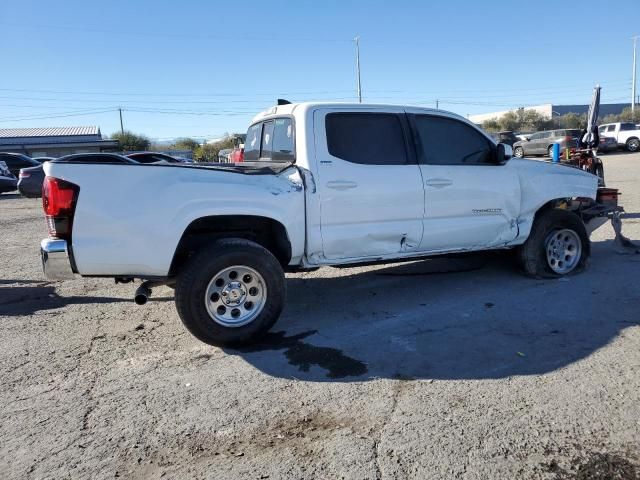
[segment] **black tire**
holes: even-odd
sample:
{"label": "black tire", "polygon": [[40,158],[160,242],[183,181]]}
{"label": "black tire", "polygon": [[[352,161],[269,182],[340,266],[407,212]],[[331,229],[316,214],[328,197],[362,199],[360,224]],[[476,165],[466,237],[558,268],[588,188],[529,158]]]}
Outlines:
{"label": "black tire", "polygon": [[[580,272],[586,267],[590,254],[590,242],[583,221],[575,214],[566,210],[558,209],[549,209],[536,216],[529,237],[525,243],[518,248],[516,253],[521,267],[526,275],[536,278],[555,278]],[[576,233],[581,243],[581,253],[576,265],[571,271],[565,274],[559,274],[551,268],[547,259],[546,243],[551,233],[563,229],[568,229]]]}
{"label": "black tire", "polygon": [[553,145],[550,145],[547,150],[547,156],[551,158],[553,158]]}
{"label": "black tire", "polygon": [[[256,339],[268,331],[278,319],[284,306],[286,291],[284,272],[278,260],[266,249],[254,242],[244,239],[233,238],[220,240],[210,246],[199,251],[189,259],[178,275],[175,290],[175,301],[178,313],[186,328],[198,339],[208,344],[218,346],[230,346],[244,344]],[[245,325],[233,327],[225,326],[217,322],[209,313],[205,304],[206,289],[215,275],[227,268],[236,265],[247,266],[259,273],[265,281],[267,294],[264,305],[258,316]]]}
{"label": "black tire", "polygon": [[523,158],[524,156],[524,151],[522,147],[520,146],[514,148],[514,156],[517,158]]}
{"label": "black tire", "polygon": [[640,139],[634,137],[627,140],[626,145],[626,149],[630,152],[636,152],[640,151]]}

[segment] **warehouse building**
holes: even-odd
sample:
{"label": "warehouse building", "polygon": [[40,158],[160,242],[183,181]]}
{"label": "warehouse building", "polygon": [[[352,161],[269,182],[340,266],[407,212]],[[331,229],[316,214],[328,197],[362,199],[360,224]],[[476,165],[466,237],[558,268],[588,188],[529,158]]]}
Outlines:
{"label": "warehouse building", "polygon": [[0,152],[7,152],[22,153],[32,157],[56,157],[76,153],[117,152],[119,146],[117,140],[103,140],[99,127],[91,126],[75,127],[24,128],[14,128],[0,129]]}
{"label": "warehouse building", "polygon": [[[588,113],[589,105],[562,105],[545,104],[535,106],[525,107],[525,110],[532,110],[536,111],[546,118],[551,118],[554,116],[561,116],[570,113],[581,114]],[[508,112],[514,112],[518,109],[513,109],[483,114],[469,115],[469,120],[477,124],[481,124],[486,121],[492,119],[498,119]],[[600,118],[610,114],[620,114],[624,108],[629,107],[630,103],[621,103],[619,104],[601,104],[599,114]]]}

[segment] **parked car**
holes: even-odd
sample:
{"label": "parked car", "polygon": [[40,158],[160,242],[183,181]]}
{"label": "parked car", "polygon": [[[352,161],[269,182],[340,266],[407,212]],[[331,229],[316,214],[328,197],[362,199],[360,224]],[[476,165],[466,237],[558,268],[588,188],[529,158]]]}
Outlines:
{"label": "parked car", "polygon": [[14,191],[16,188],[16,180],[14,176],[10,172],[5,162],[0,160],[0,193],[4,193]]}
{"label": "parked car", "polygon": [[513,146],[513,144],[519,140],[516,136],[513,131],[505,131],[501,132],[492,133],[491,136],[497,143],[504,143]]}
{"label": "parked car", "polygon": [[26,168],[20,170],[17,185],[19,192],[24,196],[30,198],[37,198],[42,196],[42,186],[45,175],[44,170],[42,165],[34,167]]}
{"label": "parked car", "polygon": [[181,161],[167,154],[152,152],[138,152],[125,155],[128,157],[140,163],[154,163],[159,162],[178,163],[182,163]]}
{"label": "parked car", "polygon": [[244,151],[246,136],[245,134],[234,134],[234,146],[228,157],[230,162],[235,163],[239,163],[244,161]]}
{"label": "parked car", "polygon": [[601,136],[599,140],[598,153],[603,153],[615,151],[618,149],[618,145],[616,139],[612,137]]}
{"label": "parked car", "polygon": [[218,153],[218,162],[223,163],[230,163],[230,154],[232,153],[233,149],[221,149]]}
{"label": "parked car", "polygon": [[[45,175],[42,163],[36,166],[28,168],[24,168],[19,171],[17,186],[20,193],[24,196],[30,198],[37,198],[42,196],[42,187]],[[76,161],[80,158],[84,161],[90,161],[94,163],[138,163],[138,161],[130,158],[109,154],[100,154],[77,154],[66,157],[68,161]],[[39,157],[45,160],[41,163],[55,160],[54,158],[46,157]]]}
{"label": "parked car", "polygon": [[19,170],[22,168],[27,168],[40,165],[40,163],[25,155],[17,153],[10,153],[0,152],[0,161],[5,162],[13,176],[17,178],[19,174]]}
{"label": "parked car", "polygon": [[518,133],[515,135],[519,142],[521,139],[522,141],[526,141],[534,132],[530,132],[532,133]]}
{"label": "parked car", "polygon": [[4,193],[11,192],[16,190],[17,182],[17,181],[14,176],[9,177],[0,175],[0,193]]}
{"label": "parked car", "polygon": [[617,123],[613,123],[601,125],[598,128],[600,136],[606,136],[613,137],[616,141],[619,147],[624,148],[630,152],[635,152],[640,151],[640,128],[632,122],[619,122]]}
{"label": "parked car", "polygon": [[529,155],[545,155],[551,157],[552,153],[553,144],[557,143],[560,144],[560,151],[561,155],[567,148],[576,148],[582,132],[578,129],[561,129],[538,132],[531,134],[528,139],[515,142],[513,146],[514,150],[514,155],[519,158]]}
{"label": "parked car", "polygon": [[[100,165],[61,158],[45,164],[44,209],[50,236],[41,242],[43,269],[49,278],[70,278],[75,275],[113,277],[118,281],[147,279],[135,293],[136,303],[144,304],[156,285],[174,285],[177,310],[187,329],[202,341],[216,345],[239,344],[256,339],[274,325],[284,307],[286,287],[284,271],[302,271],[325,266],[342,266],[376,262],[393,262],[448,253],[515,248],[523,272],[536,277],[561,277],[583,270],[590,253],[589,233],[616,204],[599,203],[598,177],[577,168],[548,162],[511,158],[511,146],[498,144],[464,117],[438,110],[377,105],[307,103],[280,105],[256,116],[247,132],[243,164],[186,167],[179,165]],[[352,300],[357,302],[357,286]]]}

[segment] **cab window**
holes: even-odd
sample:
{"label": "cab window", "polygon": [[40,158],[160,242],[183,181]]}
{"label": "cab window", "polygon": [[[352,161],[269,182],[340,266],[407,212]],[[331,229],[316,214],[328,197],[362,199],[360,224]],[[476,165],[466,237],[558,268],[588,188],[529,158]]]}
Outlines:
{"label": "cab window", "polygon": [[438,165],[484,165],[493,164],[494,154],[494,146],[492,142],[478,131],[469,125],[456,119],[427,115],[415,115],[415,128],[420,146],[418,150],[422,163]]}

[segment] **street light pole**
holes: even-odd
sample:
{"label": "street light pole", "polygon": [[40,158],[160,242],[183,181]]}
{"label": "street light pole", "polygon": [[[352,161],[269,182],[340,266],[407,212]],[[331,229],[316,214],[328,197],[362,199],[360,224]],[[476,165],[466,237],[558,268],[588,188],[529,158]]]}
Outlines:
{"label": "street light pole", "polygon": [[123,123],[122,114],[122,109],[123,108],[119,107],[119,114],[120,118],[121,134],[124,135]]}
{"label": "street light pole", "polygon": [[635,114],[636,92],[636,54],[637,40],[639,36],[632,37],[634,43],[633,50],[633,61],[632,84],[632,94],[631,103],[632,117],[635,121]]}
{"label": "street light pole", "polygon": [[357,83],[356,88],[357,86],[357,94],[359,103],[362,103],[361,81],[360,66],[360,62],[359,39],[359,35],[354,38],[356,49],[356,67]]}

